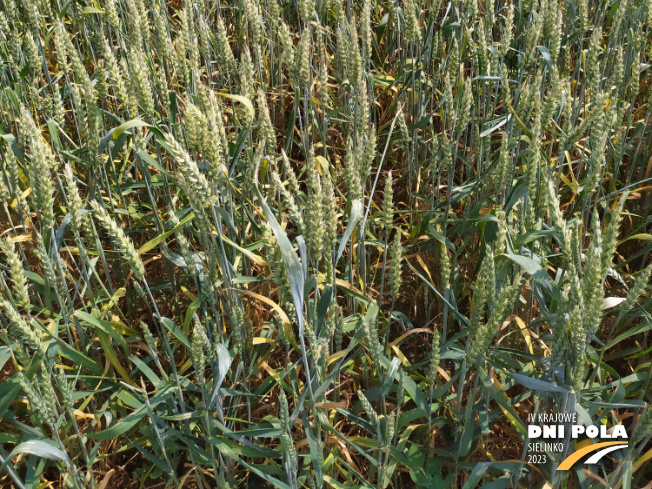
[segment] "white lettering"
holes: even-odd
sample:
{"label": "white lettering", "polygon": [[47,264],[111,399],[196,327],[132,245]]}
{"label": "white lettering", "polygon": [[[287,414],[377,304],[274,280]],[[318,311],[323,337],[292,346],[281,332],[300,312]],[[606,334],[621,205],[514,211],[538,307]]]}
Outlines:
{"label": "white lettering", "polygon": [[543,438],[556,438],[556,430],[557,426],[555,425],[545,425],[543,428]]}
{"label": "white lettering", "polygon": [[542,430],[540,426],[534,425],[528,425],[528,438],[539,438],[541,435]]}
{"label": "white lettering", "polygon": [[586,434],[590,439],[597,437],[599,431],[598,427],[594,425],[591,425],[586,428]]}
{"label": "white lettering", "polygon": [[627,434],[623,425],[618,425],[614,426],[613,435],[611,435],[615,438],[628,438]]}

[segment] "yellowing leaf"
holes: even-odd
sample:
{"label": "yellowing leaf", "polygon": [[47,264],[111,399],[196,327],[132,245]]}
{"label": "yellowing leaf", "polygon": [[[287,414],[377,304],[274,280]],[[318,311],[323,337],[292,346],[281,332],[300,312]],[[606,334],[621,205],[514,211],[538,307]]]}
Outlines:
{"label": "yellowing leaf", "polygon": [[252,103],[249,99],[245,97],[240,95],[227,93],[223,92],[215,92],[216,95],[231,99],[243,104],[249,112],[252,119],[255,115],[255,111]]}
{"label": "yellowing leaf", "polygon": [[117,372],[129,385],[136,386],[135,382],[129,377],[126,371],[123,367],[114,350],[111,343],[108,338],[108,335],[103,331],[97,328],[95,331],[98,338],[99,339],[107,359]]}
{"label": "yellowing leaf", "polygon": [[261,266],[267,266],[269,263],[259,256],[248,250],[239,246],[223,234],[222,235],[222,240],[239,251],[246,256],[252,261],[257,264]]}
{"label": "yellowing leaf", "polygon": [[28,234],[23,234],[15,236],[9,239],[12,243],[27,242],[31,240],[32,236],[31,234],[27,233]]}
{"label": "yellowing leaf", "polygon": [[273,344],[274,342],[275,341],[271,338],[255,337],[253,339],[253,345],[266,344]]}
{"label": "yellowing leaf", "polygon": [[[527,345],[528,349],[531,354],[534,354],[533,350],[532,341],[531,335],[529,330],[523,320],[519,316],[514,316],[514,318]],[[532,363],[534,364],[534,360]]]}
{"label": "yellowing leaf", "polygon": [[290,320],[285,312],[277,303],[270,299],[266,297],[251,291],[247,290],[239,290],[239,292],[243,293],[261,301],[270,306],[278,313],[282,320],[284,324],[290,324]]}
{"label": "yellowing leaf", "polygon": [[636,239],[648,241],[652,240],[652,234],[642,233],[634,235],[633,235],[626,238],[618,243],[618,247],[619,246],[623,243],[633,239]]}

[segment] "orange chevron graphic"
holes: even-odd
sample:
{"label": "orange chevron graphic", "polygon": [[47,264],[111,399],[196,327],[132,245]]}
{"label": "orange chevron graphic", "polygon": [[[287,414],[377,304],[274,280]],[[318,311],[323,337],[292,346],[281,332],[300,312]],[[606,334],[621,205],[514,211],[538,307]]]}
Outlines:
{"label": "orange chevron graphic", "polygon": [[557,471],[562,471],[570,469],[579,459],[586,455],[590,453],[598,450],[605,447],[616,445],[627,445],[627,442],[617,441],[611,442],[603,442],[591,445],[583,448],[575,452],[569,456],[558,466]]}

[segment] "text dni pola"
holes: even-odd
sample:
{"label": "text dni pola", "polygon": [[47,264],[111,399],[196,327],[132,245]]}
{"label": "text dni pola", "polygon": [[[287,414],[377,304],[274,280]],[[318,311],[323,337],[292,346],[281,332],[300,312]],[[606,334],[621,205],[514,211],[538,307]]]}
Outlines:
{"label": "text dni pola", "polygon": [[[587,425],[570,425],[570,433],[572,439],[576,439],[583,435],[592,439],[598,437],[602,439],[628,438],[624,425],[615,425],[611,431],[604,425]],[[541,438],[546,439],[557,439],[566,437],[566,425],[545,425],[541,426],[535,425],[528,425],[528,438],[531,439]]]}

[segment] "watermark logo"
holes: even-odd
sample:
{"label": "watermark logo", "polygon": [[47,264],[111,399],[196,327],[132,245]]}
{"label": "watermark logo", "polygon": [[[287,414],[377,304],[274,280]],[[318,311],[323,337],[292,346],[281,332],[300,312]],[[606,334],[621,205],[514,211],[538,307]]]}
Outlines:
{"label": "watermark logo", "polygon": [[590,425],[578,424],[577,413],[543,413],[536,415],[532,414],[528,415],[528,424],[527,428],[528,440],[529,463],[545,463],[547,459],[547,453],[560,453],[564,451],[564,444],[562,440],[567,437],[572,440],[576,440],[581,437],[586,437],[590,439],[610,440],[614,441],[602,441],[583,447],[567,456],[555,470],[562,471],[568,470],[577,462],[590,454],[593,454],[584,461],[585,465],[595,464],[610,452],[624,448],[628,446],[627,440],[628,436],[623,425],[616,425],[609,431],[605,425]]}
{"label": "watermark logo", "polygon": [[612,451],[627,447],[628,446],[627,442],[614,441],[610,442],[603,442],[590,445],[579,450],[570,455],[557,467],[556,471],[564,471],[568,470],[578,461],[583,457],[593,452],[597,452],[586,460],[583,464],[588,465],[598,463],[601,458]]}

